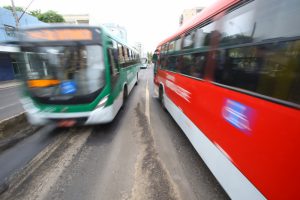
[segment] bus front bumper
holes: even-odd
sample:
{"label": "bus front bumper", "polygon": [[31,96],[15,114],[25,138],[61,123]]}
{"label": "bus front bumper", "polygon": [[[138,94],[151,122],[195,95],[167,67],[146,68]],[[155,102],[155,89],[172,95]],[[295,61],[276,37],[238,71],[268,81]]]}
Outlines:
{"label": "bus front bumper", "polygon": [[34,125],[45,125],[50,123],[63,124],[63,122],[72,122],[72,125],[86,125],[101,124],[108,123],[112,121],[115,115],[115,112],[113,106],[108,106],[106,107],[102,107],[94,110],[90,112],[67,113],[54,113],[31,110],[25,109],[26,111],[27,118],[30,123]]}

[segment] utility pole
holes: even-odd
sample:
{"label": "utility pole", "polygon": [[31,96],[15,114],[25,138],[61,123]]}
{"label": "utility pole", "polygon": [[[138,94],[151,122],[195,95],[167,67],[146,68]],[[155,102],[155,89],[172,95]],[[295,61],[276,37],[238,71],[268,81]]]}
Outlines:
{"label": "utility pole", "polygon": [[14,1],[15,0],[11,0],[12,5],[12,9],[13,15],[15,19],[16,23],[16,30],[18,30],[19,24],[20,21],[23,16],[26,12],[27,10],[33,2],[35,0],[31,0],[31,1],[26,8],[22,13],[20,17],[18,17],[15,6]]}
{"label": "utility pole", "polygon": [[19,22],[23,16],[26,12],[27,10],[33,2],[35,0],[31,0],[31,1],[21,15],[18,20]]}
{"label": "utility pole", "polygon": [[11,0],[12,6],[13,15],[15,19],[16,23],[16,30],[18,30],[19,25],[19,21],[16,11],[15,4],[14,6],[14,2],[15,1]]}

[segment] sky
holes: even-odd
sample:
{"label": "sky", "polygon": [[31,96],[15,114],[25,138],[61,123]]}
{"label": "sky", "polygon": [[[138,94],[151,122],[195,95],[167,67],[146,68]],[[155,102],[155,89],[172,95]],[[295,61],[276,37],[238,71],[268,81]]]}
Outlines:
{"label": "sky", "polygon": [[[40,9],[43,13],[49,10],[53,10],[61,14],[89,14],[90,18],[90,23],[93,25],[98,25],[104,23],[115,23],[127,29],[128,42],[132,45],[136,42],[140,42],[144,45],[144,50],[153,52],[158,44],[160,42],[174,33],[179,27],[179,19],[184,9],[187,9],[197,7],[205,7],[213,3],[218,0],[135,0],[105,0],[107,1],[99,0],[33,0],[33,2],[27,10],[33,10]],[[14,0],[15,6],[26,8],[31,1],[32,0]],[[0,0],[0,6],[11,5],[11,0]]]}

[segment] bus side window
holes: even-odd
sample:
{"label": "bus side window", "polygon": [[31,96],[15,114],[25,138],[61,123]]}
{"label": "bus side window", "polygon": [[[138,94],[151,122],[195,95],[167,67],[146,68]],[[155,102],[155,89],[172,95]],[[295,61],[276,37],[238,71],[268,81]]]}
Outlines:
{"label": "bus side window", "polygon": [[213,20],[208,20],[204,26],[198,27],[195,31],[194,42],[193,40],[194,46],[192,47],[197,48],[206,48],[210,45],[209,44],[211,41],[212,34],[215,29],[216,25],[216,22],[212,21]]}
{"label": "bus side window", "polygon": [[130,49],[128,49],[128,56],[131,63],[132,58],[132,54]]}
{"label": "bus side window", "polygon": [[175,71],[179,73],[183,73],[184,70],[183,69],[184,66],[183,61],[183,57],[184,56],[180,55],[176,57],[175,66]]}
{"label": "bus side window", "polygon": [[184,49],[188,49],[193,47],[194,45],[195,36],[195,32],[194,30],[188,33],[184,36],[183,41],[182,48]]}
{"label": "bus side window", "polygon": [[[221,84],[257,93],[268,97],[286,101],[295,104],[300,104],[299,86],[300,78],[299,74],[300,68],[300,40],[295,38],[300,32],[299,26],[296,26],[298,18],[295,16],[300,16],[298,10],[293,8],[299,8],[300,2],[295,0],[291,1],[290,4],[283,3],[278,0],[273,5],[266,1],[261,0],[257,1],[259,9],[255,10],[256,14],[254,17],[252,8],[254,1],[228,13],[223,20],[223,28],[222,33],[227,32],[227,36],[222,38],[221,41],[223,48],[218,51],[217,57],[217,65],[215,73],[215,81]],[[246,45],[234,46],[234,44],[250,43]],[[234,25],[235,29],[229,29]],[[288,5],[291,8],[284,8]],[[275,24],[280,24],[281,28]],[[251,40],[256,42],[249,43]]]}
{"label": "bus side window", "polygon": [[169,53],[173,52],[175,49],[175,41],[174,40],[169,43],[168,52]]}
{"label": "bus side window", "polygon": [[124,63],[125,59],[124,61],[123,48],[121,44],[118,44],[118,61],[119,67],[122,67]]}
{"label": "bus side window", "polygon": [[176,57],[177,56],[169,56],[167,59],[167,70],[171,71],[175,71]]}
{"label": "bus side window", "polygon": [[119,51],[117,49],[109,48],[108,51],[109,65],[110,65],[111,81],[113,87],[118,79],[119,75],[119,69],[117,65],[117,61],[115,53],[115,52]]}
{"label": "bus side window", "polygon": [[182,58],[183,63],[182,64],[180,69],[180,73],[191,76],[191,68],[193,67],[192,64],[193,66],[192,60],[192,56],[190,55],[183,55]]}
{"label": "bus side window", "polygon": [[180,37],[176,39],[175,40],[175,49],[173,50],[177,51],[180,51],[181,49],[182,38]]}
{"label": "bus side window", "polygon": [[204,76],[204,68],[206,64],[207,58],[207,53],[205,52],[201,53],[197,53],[192,55],[192,59],[190,68],[189,69],[189,75],[196,78],[203,78]]}
{"label": "bus side window", "polygon": [[137,59],[137,55],[138,54],[134,53],[134,64],[137,64],[138,63]]}
{"label": "bus side window", "polygon": [[123,67],[127,67],[128,65],[129,60],[128,55],[128,48],[123,46],[123,48],[124,58],[125,62]]}
{"label": "bus side window", "polygon": [[160,60],[160,64],[159,65],[161,69],[166,69],[167,65],[167,58],[164,54],[163,56],[161,56]]}
{"label": "bus side window", "polygon": [[113,75],[114,75],[120,72],[119,71],[119,70],[117,66],[116,60],[114,54],[114,49],[110,48],[108,50],[109,62],[112,76]]}

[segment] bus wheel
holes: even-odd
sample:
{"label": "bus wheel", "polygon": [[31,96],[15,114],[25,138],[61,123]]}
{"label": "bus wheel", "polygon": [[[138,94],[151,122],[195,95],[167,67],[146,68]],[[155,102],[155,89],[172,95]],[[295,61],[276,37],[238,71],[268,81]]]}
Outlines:
{"label": "bus wheel", "polygon": [[161,85],[159,88],[159,100],[163,109],[166,110],[165,104],[164,95],[163,87]]}
{"label": "bus wheel", "polygon": [[125,107],[128,96],[128,92],[127,85],[124,86],[123,95],[123,103],[122,107]]}
{"label": "bus wheel", "polygon": [[137,79],[135,85],[138,85],[139,77],[138,76],[138,72],[137,75]]}

